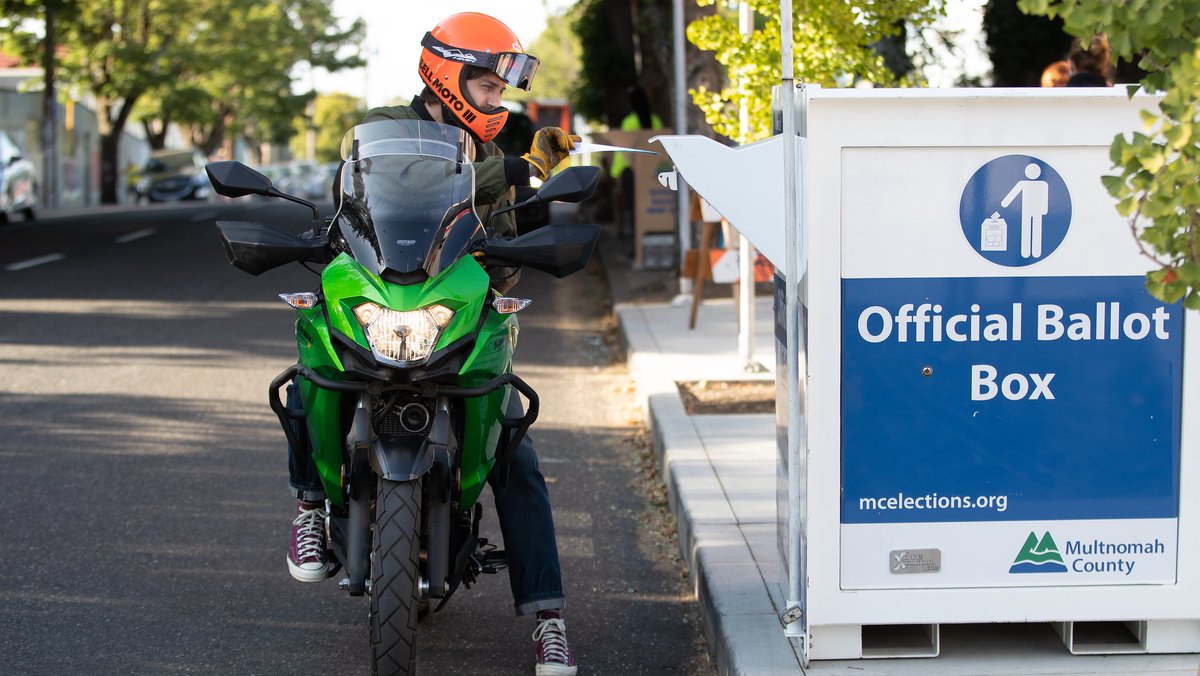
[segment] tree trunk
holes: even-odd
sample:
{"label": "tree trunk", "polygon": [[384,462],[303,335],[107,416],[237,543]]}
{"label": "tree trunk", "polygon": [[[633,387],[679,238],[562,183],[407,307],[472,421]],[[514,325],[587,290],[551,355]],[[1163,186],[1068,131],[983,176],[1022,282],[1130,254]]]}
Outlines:
{"label": "tree trunk", "polygon": [[120,195],[119,177],[120,141],[123,130],[129,118],[136,100],[140,97],[141,92],[134,92],[120,102],[117,114],[113,115],[114,104],[104,98],[98,98],[97,103],[98,123],[100,135],[100,163],[101,203],[106,204],[117,204]]}
{"label": "tree trunk", "polygon": [[198,145],[202,151],[207,156],[211,156],[223,147],[225,134],[227,128],[228,118],[230,113],[226,110],[222,110],[217,116],[215,121],[205,138]]}
{"label": "tree trunk", "polygon": [[44,78],[43,111],[40,133],[40,139],[43,155],[43,174],[41,194],[44,206],[49,209],[55,208],[59,203],[57,130],[58,126],[55,75],[55,53],[56,45],[54,8],[48,4],[45,8],[45,37],[43,43],[43,64]]}
{"label": "tree trunk", "polygon": [[159,129],[155,131],[150,120],[142,120],[143,127],[145,131],[148,143],[150,144],[152,150],[161,150],[165,149],[165,141],[169,124],[168,120],[159,120]]}
{"label": "tree trunk", "polygon": [[118,174],[119,144],[121,131],[112,131],[107,134],[100,135],[100,162],[101,200],[102,204],[116,204],[118,200],[118,184],[119,178]]}

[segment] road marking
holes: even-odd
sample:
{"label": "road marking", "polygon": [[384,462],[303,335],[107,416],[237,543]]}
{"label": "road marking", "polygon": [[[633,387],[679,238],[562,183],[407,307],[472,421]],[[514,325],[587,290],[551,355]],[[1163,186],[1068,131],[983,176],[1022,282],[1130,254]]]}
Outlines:
{"label": "road marking", "polygon": [[115,243],[122,244],[134,241],[143,238],[151,236],[157,231],[153,228],[144,229],[128,233],[115,239]]}
{"label": "road marking", "polygon": [[5,268],[6,271],[18,271],[44,264],[58,261],[64,259],[66,255],[56,253],[7,265]]}
{"label": "road marking", "polygon": [[189,220],[191,222],[198,222],[211,219],[217,215],[217,213],[212,211],[205,211],[192,216]]}

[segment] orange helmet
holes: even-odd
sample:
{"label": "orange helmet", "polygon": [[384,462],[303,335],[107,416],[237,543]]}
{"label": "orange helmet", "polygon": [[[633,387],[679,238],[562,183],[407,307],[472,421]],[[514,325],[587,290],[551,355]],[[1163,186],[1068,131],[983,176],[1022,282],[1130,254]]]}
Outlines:
{"label": "orange helmet", "polygon": [[508,113],[503,106],[484,109],[471,99],[466,89],[465,66],[473,66],[485,69],[497,75],[508,85],[528,90],[538,66],[538,59],[525,53],[515,33],[499,20],[481,13],[467,12],[453,15],[443,20],[424,36],[418,72],[423,81],[440,99],[444,105],[466,129],[485,143],[493,139],[505,123]]}

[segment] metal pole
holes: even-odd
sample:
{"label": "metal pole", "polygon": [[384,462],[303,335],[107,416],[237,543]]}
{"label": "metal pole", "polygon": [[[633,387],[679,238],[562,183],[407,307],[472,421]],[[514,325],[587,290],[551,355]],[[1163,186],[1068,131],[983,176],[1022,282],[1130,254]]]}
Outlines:
{"label": "metal pole", "polygon": [[[685,135],[687,132],[685,99],[687,95],[685,67],[685,42],[684,13],[683,0],[673,0],[674,60],[675,82],[675,105],[674,134]],[[689,214],[689,190],[680,174],[678,177],[677,204],[678,242],[679,293],[674,303],[689,302],[692,291],[692,280],[683,275],[684,263],[686,253],[691,247],[691,238]]]}
{"label": "metal pole", "polygon": [[[797,241],[796,122],[793,41],[792,0],[781,0],[782,92],[783,152],[785,255],[787,362],[786,375],[787,399],[788,488],[789,572],[787,604],[789,612],[794,608],[807,612],[802,603],[802,581],[804,564],[800,533],[802,519],[799,497],[801,493],[801,468],[797,458],[801,432],[801,417],[799,393],[799,317],[800,265]],[[808,626],[805,618],[801,626]]]}
{"label": "metal pole", "polygon": [[56,77],[56,59],[55,50],[57,43],[54,7],[48,2],[44,8],[45,33],[42,58],[44,84],[42,118],[40,132],[40,143],[43,155],[42,204],[47,210],[56,208],[59,204],[58,137],[57,133],[58,129]]}
{"label": "metal pole", "polygon": [[[762,372],[766,370],[763,366],[754,360],[755,342],[755,292],[754,263],[756,256],[756,250],[746,237],[739,234],[739,331],[738,335],[739,353],[745,371],[749,373]],[[739,132],[743,145],[750,134],[749,109],[744,76],[739,74],[739,87],[743,96],[739,111]],[[739,27],[742,37],[748,39],[753,31],[753,9],[743,0],[739,5]]]}

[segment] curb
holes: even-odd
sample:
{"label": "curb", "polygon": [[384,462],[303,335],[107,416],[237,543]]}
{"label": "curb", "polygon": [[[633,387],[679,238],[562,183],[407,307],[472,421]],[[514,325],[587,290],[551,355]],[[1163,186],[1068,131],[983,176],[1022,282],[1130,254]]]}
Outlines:
{"label": "curb", "polygon": [[627,348],[627,361],[645,411],[655,449],[668,489],[669,505],[677,520],[680,549],[693,577],[693,588],[699,603],[705,631],[719,674],[762,674],[803,673],[793,643],[784,636],[769,591],[708,454],[699,431],[687,413],[673,381],[656,366],[658,351],[649,328],[636,306],[621,303],[613,308]]}

